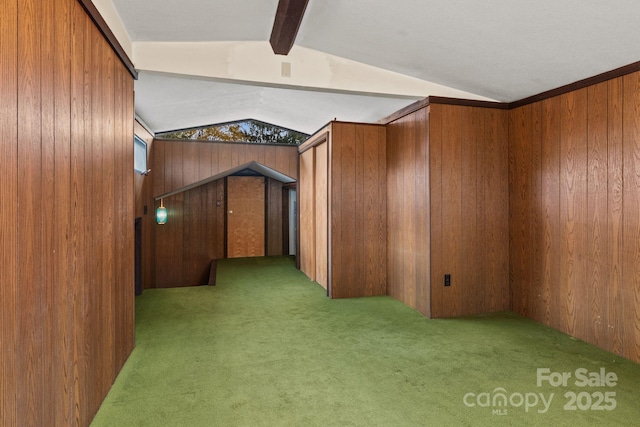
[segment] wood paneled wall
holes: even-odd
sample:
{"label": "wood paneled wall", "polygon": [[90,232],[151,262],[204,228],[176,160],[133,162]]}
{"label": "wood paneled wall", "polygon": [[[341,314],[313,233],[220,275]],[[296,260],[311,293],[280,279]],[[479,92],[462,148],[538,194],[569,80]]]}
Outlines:
{"label": "wood paneled wall", "polygon": [[297,180],[297,146],[281,146],[252,144],[216,143],[155,140],[153,154],[153,165],[154,197],[183,187],[252,161],[257,162]]}
{"label": "wood paneled wall", "polygon": [[[509,310],[509,218],[508,157],[508,111],[498,109],[436,104],[430,106],[429,139],[431,210],[431,316],[436,318]],[[444,274],[451,274],[451,286],[444,287]]]}
{"label": "wood paneled wall", "polygon": [[[430,317],[446,317],[509,309],[508,254],[508,124],[506,111],[487,108],[432,104],[387,125],[388,257],[388,294]],[[444,274],[451,274],[451,287],[444,287]]]}
{"label": "wood paneled wall", "polygon": [[379,125],[332,122],[329,152],[329,229],[329,251],[330,297],[339,298],[383,295],[387,293],[386,277],[387,263],[386,255],[387,225],[386,148],[386,127]]}
{"label": "wood paneled wall", "polygon": [[[155,224],[155,209],[160,205],[157,201],[149,208],[153,221],[154,256],[151,261],[153,272],[152,287],[194,286],[207,283],[211,259],[225,259],[226,202],[224,178],[164,199],[170,218],[164,226]],[[196,182],[246,163],[256,161],[293,178],[297,178],[297,146],[268,146],[251,144],[208,143],[154,140],[152,154],[153,161],[151,175],[153,179],[154,197]],[[266,226],[267,240],[266,249],[268,255],[283,255],[282,202],[282,183],[268,178],[266,189]]]}
{"label": "wood paneled wall", "polygon": [[144,289],[153,287],[155,273],[152,267],[152,261],[154,254],[155,240],[153,230],[155,223],[155,215],[153,191],[153,174],[154,172],[152,150],[153,150],[153,135],[146,130],[137,120],[134,125],[134,133],[147,143],[147,168],[151,170],[150,174],[145,176],[137,173],[134,175],[135,199],[135,217],[142,219],[142,281]]}
{"label": "wood paneled wall", "polygon": [[552,327],[640,363],[640,178],[640,73],[635,73],[515,109],[510,112],[510,275],[513,310]]}
{"label": "wood paneled wall", "polygon": [[133,269],[133,79],[76,0],[5,0],[0,3],[0,134],[3,138],[0,153],[0,284],[0,418],[5,426],[35,425],[88,426],[134,344]]}
{"label": "wood paneled wall", "polygon": [[391,123],[387,127],[387,216],[388,220],[387,233],[387,286],[388,294],[429,317],[431,316],[431,297],[430,293],[431,255],[430,249],[431,239],[430,223],[431,219],[429,176],[430,167],[429,158],[429,115],[426,107]]}

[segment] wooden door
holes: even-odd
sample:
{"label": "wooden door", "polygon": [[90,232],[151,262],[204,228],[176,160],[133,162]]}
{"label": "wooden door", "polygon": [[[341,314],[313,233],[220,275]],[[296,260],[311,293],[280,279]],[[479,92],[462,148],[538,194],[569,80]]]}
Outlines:
{"label": "wooden door", "polygon": [[265,256],[265,184],[264,177],[246,176],[228,176],[227,181],[227,257],[232,258],[261,256]]}

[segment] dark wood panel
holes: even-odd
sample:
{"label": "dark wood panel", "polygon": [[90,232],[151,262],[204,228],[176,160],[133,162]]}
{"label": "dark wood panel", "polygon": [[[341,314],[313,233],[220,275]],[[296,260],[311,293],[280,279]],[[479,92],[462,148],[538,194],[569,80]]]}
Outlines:
{"label": "dark wood panel", "polygon": [[[459,126],[460,132],[460,177],[461,195],[460,202],[461,206],[460,265],[459,269],[460,275],[454,276],[460,289],[460,313],[471,313],[479,311],[479,307],[485,306],[480,299],[484,293],[477,285],[480,281],[484,267],[478,246],[479,242],[479,228],[482,212],[478,204],[478,178],[480,174],[478,167],[479,146],[482,142],[484,129],[476,111],[469,107],[459,108],[460,112]],[[461,265],[464,259],[465,267]]]}
{"label": "dark wood panel", "polygon": [[18,44],[20,48],[18,55],[18,101],[17,108],[20,113],[18,124],[18,163],[21,167],[18,172],[18,195],[17,204],[20,214],[18,218],[18,281],[19,285],[17,303],[19,313],[18,332],[21,342],[18,347],[17,368],[19,377],[18,400],[18,412],[24,425],[44,425],[43,403],[44,399],[43,368],[43,327],[45,320],[43,316],[42,257],[42,184],[42,163],[41,60],[41,52],[40,29],[42,21],[40,5],[32,0],[21,2],[18,11]]}
{"label": "dark wood panel", "polygon": [[463,198],[462,175],[462,138],[460,124],[461,124],[463,107],[443,105],[438,108],[432,105],[431,114],[443,114],[442,127],[443,133],[446,137],[442,144],[442,200],[432,200],[432,209],[441,209],[444,220],[442,224],[442,232],[444,236],[442,247],[443,273],[451,275],[451,286],[444,288],[443,293],[443,309],[442,316],[454,316],[463,314],[462,302],[464,283],[462,273],[463,250],[462,207]]}
{"label": "dark wood panel", "polygon": [[[330,297],[340,298],[386,294],[386,248],[380,248],[381,244],[386,246],[386,209],[386,203],[381,204],[373,201],[379,199],[380,191],[387,193],[384,189],[386,175],[384,170],[379,170],[383,165],[386,169],[386,162],[380,160],[379,153],[386,151],[384,137],[385,130],[382,126],[335,122],[331,126],[329,166],[330,216]],[[367,211],[366,207],[377,203],[375,210]],[[367,278],[372,278],[371,282],[367,283]]]}
{"label": "dark wood panel", "polygon": [[586,320],[584,310],[586,306],[584,285],[586,268],[585,259],[585,245],[586,230],[584,226],[586,218],[586,153],[586,89],[561,96],[561,129],[560,200],[560,220],[563,225],[561,231],[562,241],[560,257],[561,267],[560,283],[563,288],[563,307],[561,311],[567,333],[584,339],[585,324]]}
{"label": "dark wood panel", "polygon": [[430,179],[430,189],[431,199],[429,208],[431,216],[431,234],[430,241],[431,273],[430,289],[431,297],[431,316],[436,317],[441,316],[444,311],[444,300],[443,302],[444,290],[443,281],[445,272],[443,262],[443,243],[444,237],[442,232],[444,219],[442,209],[434,208],[432,205],[443,198],[443,115],[437,113],[433,115],[429,114],[429,154],[430,162],[427,166]]}
{"label": "dark wood panel", "polygon": [[[521,225],[520,212],[524,191],[519,182],[520,174],[511,171],[510,219],[512,246],[525,249],[523,253],[511,252],[511,267],[518,265],[520,255],[529,260],[533,269],[541,272],[539,287],[523,284],[523,277],[512,275],[510,279],[515,305],[517,292],[524,291],[526,304],[536,306],[536,311],[525,313],[548,325],[635,361],[639,360],[637,320],[638,316],[638,245],[640,224],[637,214],[640,209],[638,194],[640,146],[638,97],[640,73],[636,73],[532,104],[533,108],[542,108],[542,135],[541,160],[538,164],[533,156],[529,159],[514,148],[535,143],[535,137],[512,131],[510,135],[511,151],[517,164],[529,163],[533,175],[539,174],[541,178],[540,192],[531,191],[533,211],[540,210],[540,222],[528,219],[529,226],[541,228],[532,237],[532,242],[515,232]],[[509,113],[513,124],[520,110],[514,110]],[[533,115],[528,121],[531,128],[536,127]]]}
{"label": "dark wood panel", "polygon": [[[356,206],[355,202],[356,188],[355,156],[356,152],[355,129],[352,125],[344,124],[333,124],[331,144],[334,151],[331,160],[331,187],[332,198],[331,202],[332,212],[338,213],[333,216],[331,223],[331,229],[335,231],[332,236],[332,248],[333,256],[330,261],[332,265],[331,292],[331,298],[348,297],[355,284],[356,278],[357,255],[356,226]],[[333,178],[340,175],[340,182]],[[339,255],[336,253],[339,246],[340,250]],[[339,263],[340,268],[336,268]]]}
{"label": "dark wood panel", "polygon": [[[5,59],[0,67],[3,149],[0,160],[3,170],[1,190],[2,200],[2,317],[0,324],[2,348],[1,366],[2,390],[0,405],[3,421],[9,425],[88,425],[113,381],[118,367],[116,360],[124,361],[115,326],[117,322],[133,336],[133,317],[122,322],[123,313],[115,301],[127,280],[117,280],[114,266],[133,244],[127,240],[116,250],[114,231],[133,221],[131,209],[126,219],[115,211],[123,194],[131,194],[132,179],[120,179],[125,173],[115,155],[115,146],[124,143],[120,128],[132,128],[133,110],[119,122],[115,118],[121,113],[115,98],[122,97],[132,101],[132,82],[128,84],[129,94],[116,81],[116,70],[125,71],[79,4],[72,0],[42,3],[29,0],[21,3],[10,1],[1,3],[0,48]],[[132,198],[124,203],[133,206]],[[133,162],[131,149],[128,155]]]}
{"label": "dark wood panel", "polygon": [[608,86],[606,82],[588,88],[587,93],[588,98],[587,137],[587,195],[588,199],[587,208],[587,234],[586,238],[587,246],[586,295],[585,308],[586,312],[585,333],[586,340],[600,347],[606,346],[607,337],[608,299],[607,287],[609,283],[608,264],[608,247],[606,243],[609,239],[607,222],[608,210],[608,161],[607,154],[608,146],[607,142],[608,132]]}
{"label": "dark wood panel", "polygon": [[[542,166],[542,110],[540,105],[532,105],[530,109],[529,143],[530,147],[530,217],[530,265],[540,265],[545,250],[540,244],[543,231],[543,216],[540,204],[542,189],[542,176],[541,172]],[[540,321],[545,311],[541,298],[540,290],[542,286],[542,271],[536,268],[530,268],[529,277],[529,285],[524,291],[524,297],[530,318]]]}
{"label": "dark wood panel", "polygon": [[0,314],[0,412],[6,425],[19,425],[17,393],[20,377],[18,369],[19,342],[17,318],[20,314],[17,307],[18,281],[18,255],[16,250],[7,250],[7,248],[16,248],[18,240],[18,162],[17,158],[18,146],[18,111],[16,107],[18,103],[18,79],[16,66],[18,49],[17,26],[17,0],[0,1],[0,51],[4,60],[0,64],[0,132],[3,138],[0,153],[0,168],[3,172],[0,177],[0,240],[2,247],[0,254],[0,262],[3,267],[0,271]]}
{"label": "dark wood panel", "polygon": [[542,112],[541,167],[540,173],[542,178],[539,204],[542,206],[541,239],[539,244],[542,249],[541,266],[532,265],[532,268],[541,270],[541,296],[544,307],[544,315],[540,314],[539,320],[556,328],[560,328],[562,324],[558,282],[560,275],[560,260],[558,255],[560,251],[560,240],[556,237],[560,235],[560,207],[559,203],[560,181],[560,98],[556,97],[540,102]]}
{"label": "dark wood panel", "polygon": [[483,152],[482,172],[483,184],[482,199],[485,204],[481,215],[484,222],[482,241],[485,249],[483,261],[485,266],[484,275],[485,292],[487,296],[485,302],[487,306],[478,308],[483,311],[500,311],[509,309],[510,296],[508,283],[509,247],[509,228],[508,211],[505,207],[509,205],[508,155],[508,122],[506,112],[499,110],[484,110],[485,128],[485,138],[482,142],[485,148]]}
{"label": "dark wood panel", "polygon": [[510,118],[509,134],[514,136],[509,148],[510,158],[509,169],[512,192],[510,196],[510,274],[512,282],[512,307],[514,311],[526,315],[527,311],[526,290],[530,284],[530,263],[527,244],[531,241],[530,231],[530,175],[531,153],[528,141],[530,134],[528,126],[531,116],[531,107],[527,106],[514,110]]}
{"label": "dark wood panel", "polygon": [[[54,321],[52,340],[54,347],[52,368],[54,373],[52,381],[55,385],[51,410],[54,414],[54,425],[71,425],[73,413],[73,337],[74,333],[73,316],[73,305],[68,302],[73,290],[71,279],[71,247],[68,240],[71,230],[71,190],[70,186],[71,174],[71,81],[71,44],[67,41],[71,40],[71,20],[73,4],[66,1],[56,4],[53,17],[54,27],[54,44],[56,48],[53,54],[54,62],[53,67],[55,79],[53,83],[54,91],[54,165],[55,169],[53,227],[55,231],[54,244],[55,263],[53,276],[55,285],[52,306]],[[60,43],[61,39],[67,42]]]}
{"label": "dark wood panel", "polygon": [[608,256],[608,266],[609,284],[606,288],[608,304],[607,331],[607,341],[604,347],[616,354],[622,354],[623,350],[624,313],[622,309],[624,303],[623,286],[623,244],[624,240],[623,227],[623,100],[624,93],[622,77],[608,82],[608,150],[607,167],[608,209],[607,216],[608,238],[606,243]]}
{"label": "dark wood panel", "polygon": [[267,205],[266,234],[267,256],[276,256],[283,255],[283,225],[286,220],[283,216],[283,196],[282,183],[272,178],[267,178]]}

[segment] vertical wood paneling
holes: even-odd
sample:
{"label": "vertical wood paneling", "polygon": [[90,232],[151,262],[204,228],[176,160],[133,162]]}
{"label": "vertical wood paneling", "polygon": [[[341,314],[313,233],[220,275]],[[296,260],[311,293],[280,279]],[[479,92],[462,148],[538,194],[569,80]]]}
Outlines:
{"label": "vertical wood paneling", "polygon": [[[95,317],[96,307],[94,292],[88,292],[86,288],[97,289],[97,284],[95,276],[95,267],[93,261],[93,239],[86,239],[83,246],[85,256],[83,258],[85,276],[81,278],[82,282],[83,306],[82,318],[83,356],[81,360],[86,377],[86,382],[83,386],[87,397],[81,400],[80,414],[88,423],[94,416],[96,398],[95,393],[97,370],[92,362],[95,358],[93,353],[95,345],[91,339],[91,333],[97,333]],[[83,14],[85,26],[84,38],[83,77],[84,92],[83,96],[84,136],[85,140],[80,143],[84,144],[87,139],[95,142],[91,144],[86,144],[83,162],[85,170],[84,182],[81,186],[85,215],[84,229],[81,234],[83,238],[94,233],[92,206],[91,202],[94,193],[92,176],[95,167],[94,160],[94,152],[97,152],[98,140],[93,140],[92,127],[92,115],[91,110],[94,96],[92,88],[92,61],[94,46],[93,40],[94,32],[89,30],[92,25],[90,18]]]}
{"label": "vertical wood paneling", "polygon": [[[330,248],[330,297],[335,298],[378,295],[386,294],[386,203],[375,203],[378,197],[386,199],[385,183],[386,179],[385,171],[378,169],[387,164],[379,159],[379,152],[386,152],[385,131],[383,126],[335,122],[331,126],[329,169],[330,171],[328,178],[330,191],[330,231],[331,235]],[[374,202],[377,206],[371,211],[367,211],[367,206],[373,206]]]}
{"label": "vertical wood paneling", "polygon": [[[429,316],[442,317],[508,309],[509,304],[508,283],[509,254],[508,249],[508,116],[505,111],[435,104],[396,120],[387,126],[388,249],[388,294]],[[444,287],[444,274],[451,274],[451,287]]]}
{"label": "vertical wood paneling", "polygon": [[525,106],[512,111],[509,130],[510,134],[515,135],[513,144],[509,146],[510,162],[509,166],[511,187],[513,191],[510,196],[511,213],[510,218],[510,275],[514,284],[511,289],[512,297],[511,305],[514,311],[521,313],[527,313],[526,291],[530,284],[530,264],[526,244],[531,241],[530,232],[530,174],[531,154],[530,145],[524,141],[529,141],[530,135],[528,124],[531,118],[531,106]]}
{"label": "vertical wood paneling", "polygon": [[631,360],[640,361],[640,72],[623,77],[623,156],[624,160],[623,169],[624,176],[623,225],[624,238],[623,261],[623,305],[622,310],[624,314],[623,349],[623,355]]}
{"label": "vertical wood paneling", "polygon": [[[125,117],[115,100],[118,96],[132,100],[132,77],[127,74],[129,94],[116,84],[116,69],[123,68],[78,2],[71,0],[7,2],[0,4],[0,48],[3,59],[0,69],[0,130],[2,134],[0,193],[2,199],[0,237],[2,269],[1,273],[0,362],[1,380],[0,415],[3,425],[88,425],[116,376],[116,354],[123,362],[126,355],[118,347],[116,320],[133,335],[133,317],[122,322],[124,312],[116,300],[122,289],[134,283],[116,279],[114,268],[119,256],[128,257],[133,243],[128,240],[116,245],[114,230],[133,223],[132,209],[128,208],[126,218],[114,212],[120,196],[132,193],[132,169],[117,169],[116,146],[125,143],[120,129],[133,127],[133,110]],[[131,177],[122,181],[116,174]],[[132,166],[132,149],[127,164]],[[125,202],[133,207],[133,198]]]}
{"label": "vertical wood paneling", "polygon": [[443,268],[445,274],[451,274],[451,286],[443,289],[444,303],[442,316],[454,316],[463,314],[462,298],[463,294],[463,287],[467,287],[462,275],[463,247],[463,225],[462,220],[463,198],[462,175],[463,171],[462,154],[462,137],[460,124],[463,119],[462,113],[463,109],[453,106],[443,106],[439,109],[432,109],[432,114],[436,114],[440,109],[443,116],[443,133],[448,137],[443,141],[442,156],[442,172],[443,178],[442,201],[432,200],[432,207],[438,210],[438,203],[441,203],[442,215],[447,220],[442,222],[443,242]]}
{"label": "vertical wood paneling", "polygon": [[588,306],[585,297],[585,279],[586,265],[585,261],[586,235],[585,223],[587,206],[586,201],[586,154],[586,90],[561,95],[562,112],[561,117],[561,149],[560,196],[560,218],[563,225],[561,232],[562,239],[561,254],[561,282],[564,287],[565,304],[561,312],[569,334],[584,338],[585,324],[586,320],[584,307]]}
{"label": "vertical wood paneling", "polygon": [[85,264],[86,242],[85,236],[86,224],[86,203],[84,186],[86,181],[85,161],[84,70],[84,35],[86,31],[87,18],[81,6],[76,2],[73,6],[73,14],[71,42],[71,58],[72,62],[71,75],[71,145],[70,149],[71,173],[71,208],[70,216],[71,232],[70,239],[71,247],[70,260],[72,268],[71,273],[73,324],[73,349],[72,406],[72,425],[83,425],[88,424],[88,417],[86,400],[88,393],[86,357],[85,349],[86,337],[84,333],[85,316],[85,281],[86,273]]}
{"label": "vertical wood paneling", "polygon": [[601,347],[606,344],[608,310],[606,293],[609,280],[607,269],[608,257],[608,229],[607,225],[608,205],[608,191],[607,184],[608,170],[607,147],[608,125],[607,119],[608,97],[608,86],[606,82],[588,88],[587,149],[587,194],[588,198],[587,213],[587,241],[586,299],[584,308],[587,312],[584,335],[587,341],[591,342]]}
{"label": "vertical wood paneling", "polygon": [[22,343],[19,347],[19,354],[17,360],[19,380],[17,411],[24,425],[40,425],[44,423],[43,404],[43,327],[45,320],[43,316],[42,257],[42,218],[40,214],[42,210],[42,166],[41,55],[40,34],[42,21],[40,4],[32,0],[20,2],[18,10],[18,70],[18,99],[17,108],[20,114],[18,122],[18,163],[21,167],[18,172],[18,233],[18,296],[17,300],[18,318],[18,335]]}
{"label": "vertical wood paneling", "polygon": [[401,293],[403,299],[410,307],[416,307],[416,270],[417,268],[416,263],[413,259],[415,252],[416,240],[418,237],[416,231],[416,211],[415,207],[416,191],[415,177],[417,168],[412,165],[415,160],[416,147],[415,143],[416,131],[415,116],[411,117],[411,125],[405,128],[406,141],[403,148],[401,158],[402,164],[407,166],[402,168],[402,175],[398,178],[399,189],[402,199],[402,205],[401,209],[402,215],[402,231],[400,235],[401,241],[401,256],[406,259],[403,264],[403,280],[409,286],[403,286]]}
{"label": "vertical wood paneling", "polygon": [[396,121],[387,127],[387,159],[386,178],[388,182],[388,200],[387,209],[389,214],[387,262],[388,266],[388,291],[390,295],[417,309],[424,314],[429,315],[430,309],[429,279],[431,260],[428,250],[429,240],[429,198],[430,190],[428,186],[428,121],[427,110],[424,109]]}
{"label": "vertical wood paneling", "polygon": [[53,375],[52,382],[57,385],[57,390],[54,390],[53,411],[55,415],[54,425],[70,425],[73,413],[73,349],[72,345],[74,332],[73,323],[73,305],[69,304],[69,296],[74,294],[71,282],[71,247],[69,239],[71,228],[71,112],[71,43],[71,27],[70,23],[74,5],[67,2],[61,2],[55,6],[54,23],[54,44],[57,48],[54,56],[55,60],[53,69],[55,78],[54,143],[55,162],[54,185],[54,252],[57,256],[55,264],[53,309],[56,314],[54,341],[59,350],[54,351]]}
{"label": "vertical wood paneling", "polygon": [[328,147],[329,143],[325,142],[313,148],[314,152],[314,169],[315,173],[314,182],[314,190],[313,194],[315,206],[315,280],[326,289],[328,285]]}
{"label": "vertical wood paneling", "polygon": [[[543,249],[543,255],[540,260],[541,264],[539,269],[542,273],[540,293],[544,304],[544,316],[540,316],[540,321],[557,328],[561,326],[561,314],[560,301],[557,297],[558,281],[560,273],[560,261],[558,255],[560,251],[560,216],[559,202],[560,184],[560,98],[556,97],[543,101],[540,106],[542,110],[541,170],[541,191],[539,204],[542,212],[541,239],[540,245]],[[512,197],[519,197],[516,193]],[[534,264],[532,268],[538,268]]]}
{"label": "vertical wood paneling", "polygon": [[[512,245],[511,259],[512,273],[520,258],[530,261],[530,268],[541,272],[541,283],[537,287],[525,282],[527,277],[511,274],[511,288],[514,293],[514,307],[521,314],[533,317],[548,325],[635,361],[640,361],[638,323],[640,302],[638,273],[640,262],[640,218],[639,185],[640,167],[640,101],[640,72],[533,104],[532,108],[542,108],[542,134],[541,161],[537,163],[517,148],[536,143],[531,135],[518,131],[514,125],[523,120],[524,126],[535,127],[533,118],[519,117],[520,110],[511,111],[510,151],[513,155],[510,167],[510,221]],[[540,192],[531,191],[532,207],[540,211],[539,231],[527,237],[514,232],[524,224],[534,228],[535,220],[519,217],[522,207],[518,202],[524,198],[526,191],[521,185],[521,164],[528,164],[532,175],[540,174],[541,180]],[[519,292],[524,292],[525,302],[516,307]],[[528,313],[525,307],[537,304],[535,313]],[[538,295],[542,296],[541,305],[534,300]],[[535,256],[537,248],[541,251],[541,257]]]}
{"label": "vertical wood paneling", "polygon": [[622,354],[623,348],[624,314],[622,308],[624,303],[623,288],[623,243],[624,239],[623,228],[623,78],[617,78],[608,82],[608,126],[607,175],[608,205],[607,216],[608,238],[606,243],[608,256],[608,268],[609,284],[606,288],[606,295],[608,299],[607,338],[605,348],[617,354]]}
{"label": "vertical wood paneling", "polygon": [[443,115],[436,110],[436,114],[430,114],[433,106],[429,109],[429,156],[430,162],[427,166],[430,179],[430,189],[431,199],[428,204],[431,215],[431,234],[430,238],[431,276],[430,286],[431,300],[431,317],[441,316],[444,311],[444,290],[443,281],[445,272],[443,262],[443,213],[441,204],[435,202],[443,199],[443,152]]}
{"label": "vertical wood paneling", "polygon": [[315,172],[314,171],[315,162],[314,157],[314,150],[308,150],[300,155],[300,175],[298,201],[299,217],[300,248],[297,255],[300,257],[300,268],[311,280],[315,280],[315,261],[316,257],[315,250],[315,205],[314,190],[315,186],[314,179]]}
{"label": "vertical wood paneling", "polygon": [[[387,277],[387,226],[388,222],[387,215],[387,173],[386,175],[387,165],[386,157],[387,151],[387,133],[386,128],[378,127],[377,138],[377,195],[378,199],[376,213],[371,222],[377,221],[377,229],[374,231],[376,235],[371,238],[378,242],[375,246],[376,259],[372,262],[375,268],[377,265],[377,279],[379,283],[379,292],[386,295],[388,286]],[[371,183],[376,186],[376,180]],[[372,158],[372,162],[375,162],[375,158]]]}
{"label": "vertical wood paneling", "polygon": [[484,224],[482,239],[485,254],[483,261],[485,266],[483,282],[486,288],[482,292],[486,292],[485,307],[478,307],[479,310],[498,311],[508,309],[510,300],[508,287],[509,243],[509,213],[506,208],[509,204],[508,157],[508,123],[505,112],[496,110],[485,110],[485,138],[481,143],[485,147],[482,153],[482,191],[480,197],[484,204],[481,217]]}
{"label": "vertical wood paneling", "polygon": [[18,59],[17,0],[0,1],[0,51],[3,59],[0,63],[0,135],[2,135],[2,149],[0,149],[0,201],[0,260],[0,284],[0,359],[0,417],[6,425],[18,425],[18,405],[17,394],[20,377],[18,369],[19,344],[17,319],[20,314],[18,310],[18,255],[17,251],[18,241],[18,112],[16,107],[18,103],[18,84],[17,67]]}
{"label": "vertical wood paneling", "polygon": [[[478,303],[483,294],[477,285],[482,274],[483,264],[479,255],[478,227],[479,217],[482,213],[478,208],[478,146],[483,138],[483,122],[479,122],[476,112],[472,107],[461,108],[460,126],[461,138],[459,143],[461,148],[461,175],[460,182],[462,194],[461,199],[461,237],[460,241],[461,261],[460,276],[456,276],[460,289],[461,313],[470,313],[476,311],[474,306]],[[466,265],[462,268],[462,258]],[[460,285],[465,286],[465,291],[462,290]]]}
{"label": "vertical wood paneling", "polygon": [[41,308],[44,324],[51,326],[47,333],[42,332],[42,350],[44,354],[52,354],[53,357],[43,358],[42,374],[43,400],[41,404],[43,414],[50,414],[52,418],[56,419],[56,411],[53,403],[54,397],[55,384],[53,380],[55,359],[59,353],[53,351],[58,326],[56,313],[53,309],[55,294],[54,280],[56,265],[56,256],[43,256],[47,254],[55,254],[55,215],[56,211],[54,193],[56,168],[55,161],[55,119],[54,74],[45,70],[54,70],[54,59],[53,46],[55,42],[54,25],[54,8],[50,2],[41,3],[40,59],[40,66],[43,71],[40,76],[41,128],[41,135],[42,141],[51,141],[41,145],[41,159],[42,163],[41,176],[43,205],[52,207],[52,215],[42,216],[42,283]]}
{"label": "vertical wood paneling", "polygon": [[[530,181],[530,234],[532,241],[537,242],[532,247],[531,259],[530,264],[535,265],[539,265],[545,249],[540,246],[541,238],[541,233],[543,233],[543,216],[541,206],[537,203],[541,199],[542,187],[542,176],[541,172],[542,156],[542,110],[540,105],[531,105],[531,122],[529,127],[530,131],[530,155],[531,163],[530,172],[531,176]],[[524,290],[524,297],[527,302],[525,306],[527,307],[530,317],[540,322],[545,311],[542,303],[540,290],[542,286],[542,271],[536,268],[530,268],[529,274],[530,276],[529,281],[530,285]]]}

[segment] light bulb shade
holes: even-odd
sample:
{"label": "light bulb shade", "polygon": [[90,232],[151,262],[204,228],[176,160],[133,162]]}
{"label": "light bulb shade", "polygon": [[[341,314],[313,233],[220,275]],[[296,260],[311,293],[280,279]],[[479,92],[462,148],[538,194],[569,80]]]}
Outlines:
{"label": "light bulb shade", "polygon": [[167,209],[163,206],[161,206],[157,208],[156,213],[156,218],[157,224],[161,225],[166,223],[167,219]]}

